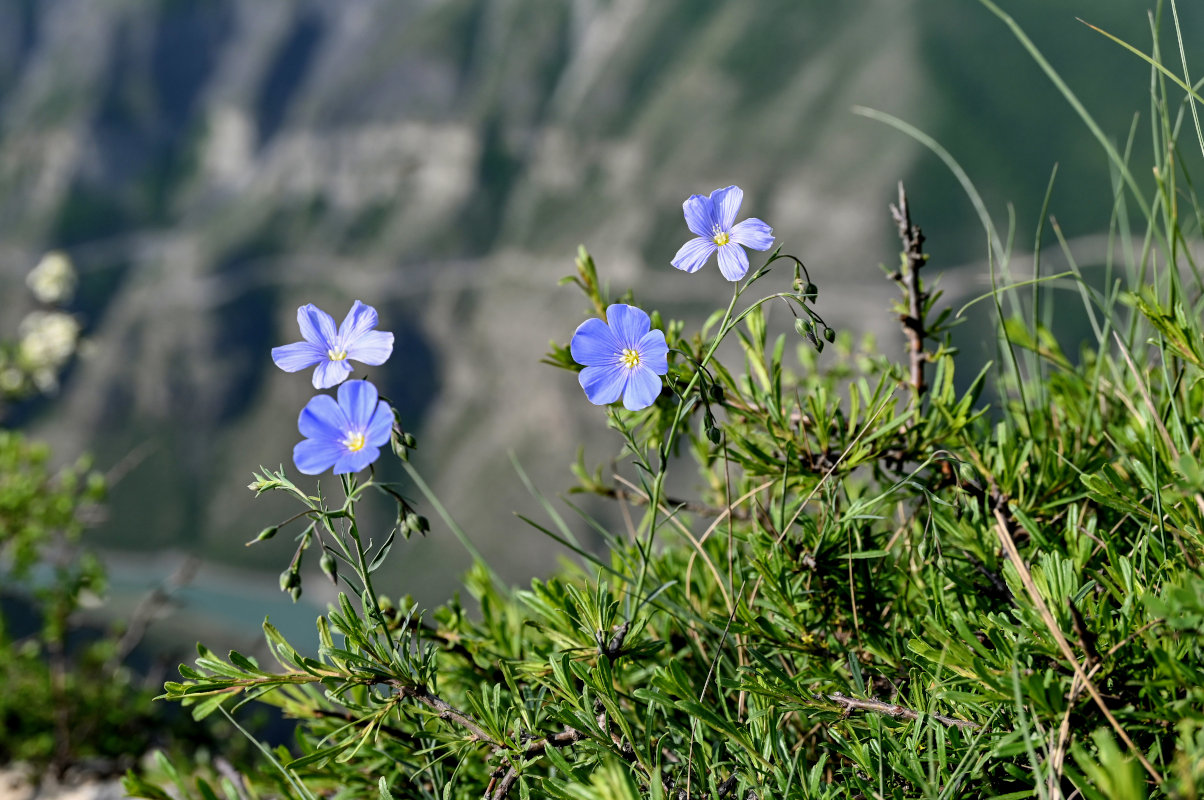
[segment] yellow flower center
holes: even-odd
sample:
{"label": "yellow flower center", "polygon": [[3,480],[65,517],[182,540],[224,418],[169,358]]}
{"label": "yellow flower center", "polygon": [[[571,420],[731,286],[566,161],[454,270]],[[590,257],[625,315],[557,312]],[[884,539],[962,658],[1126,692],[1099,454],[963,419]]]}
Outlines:
{"label": "yellow flower center", "polygon": [[624,349],[621,354],[620,361],[622,365],[629,369],[633,369],[640,364],[640,355],[636,350],[630,349]]}
{"label": "yellow flower center", "polygon": [[362,450],[366,444],[364,434],[360,432],[348,433],[347,437],[343,442],[349,451],[354,452]]}
{"label": "yellow flower center", "polygon": [[347,355],[346,351],[342,348],[336,349],[332,348],[328,350],[328,356],[331,361],[340,361],[346,359]]}
{"label": "yellow flower center", "polygon": [[730,238],[729,234],[724,231],[719,231],[714,235],[713,240],[718,246],[724,246],[729,242]]}

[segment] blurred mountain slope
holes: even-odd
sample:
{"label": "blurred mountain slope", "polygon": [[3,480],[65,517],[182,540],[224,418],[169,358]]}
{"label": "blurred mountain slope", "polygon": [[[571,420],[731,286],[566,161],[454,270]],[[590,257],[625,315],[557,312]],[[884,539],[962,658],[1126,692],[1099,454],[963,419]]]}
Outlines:
{"label": "blurred mountain slope", "polygon": [[[566,341],[585,313],[579,298],[555,285],[583,241],[618,294],[631,285],[645,304],[696,316],[725,301],[730,288],[713,269],[690,278],[667,265],[686,233],[679,205],[687,195],[738,182],[747,192],[742,216],[760,216],[812,269],[834,322],[890,334],[889,286],[876,265],[896,258],[886,205],[904,177],[936,264],[947,268],[985,252],[982,233],[947,171],[906,137],[848,112],[853,104],[882,108],[927,130],[962,159],[998,213],[1013,199],[1022,225],[1032,227],[1054,161],[1062,162],[1055,209],[1070,235],[1098,233],[1109,214],[1100,150],[1003,25],[978,4],[956,0],[874,0],[837,4],[775,0],[359,0],[352,2],[1,0],[0,5],[0,257],[4,320],[16,319],[26,301],[14,289],[42,250],[66,247],[83,273],[77,309],[93,344],[52,402],[28,406],[21,417],[66,454],[89,448],[122,471],[103,541],[122,548],[185,548],[217,559],[279,566],[284,548],[244,550],[241,543],[282,508],[251,501],[244,485],[258,464],[289,463],[297,412],[312,393],[304,375],[287,376],[270,366],[269,348],[296,339],[295,308],[311,300],[340,318],[356,297],[375,305],[398,344],[391,363],[368,371],[420,435],[419,463],[454,513],[509,576],[521,577],[546,567],[550,550],[508,510],[536,511],[509,462],[511,449],[541,488],[553,495],[569,484],[566,467],[580,445],[597,461],[618,447],[570,377],[537,364],[549,338]],[[1108,130],[1124,136],[1134,110],[1145,111],[1148,70],[1075,20],[1076,13],[1139,44],[1148,41],[1147,20],[1138,6],[1025,0],[1007,4]],[[413,545],[407,590],[442,596],[444,579],[465,561],[441,538]]]}

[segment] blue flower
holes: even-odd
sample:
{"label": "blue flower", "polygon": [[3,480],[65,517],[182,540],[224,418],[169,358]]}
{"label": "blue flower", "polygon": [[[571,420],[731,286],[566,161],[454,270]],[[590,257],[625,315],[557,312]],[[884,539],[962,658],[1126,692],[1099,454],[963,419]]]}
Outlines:
{"label": "blue flower", "polygon": [[353,370],[349,362],[353,359],[367,365],[381,365],[391,356],[394,338],[392,333],[374,330],[379,320],[375,309],[357,300],[336,332],[333,318],[310,303],[298,309],[298,321],[304,341],[273,348],[272,357],[277,366],[287,372],[294,372],[316,365],[312,381],[314,387],[318,389],[330,388],[343,382]]}
{"label": "blue flower", "polygon": [[698,271],[706,264],[712,254],[718,251],[718,262],[721,273],[730,281],[740,281],[748,271],[749,263],[745,247],[763,251],[771,247],[774,240],[771,227],[759,219],[751,218],[734,225],[743,197],[743,191],[735,185],[722,189],[717,189],[708,196],[693,195],[682,204],[688,228],[697,236],[681,247],[671,262],[675,268],[691,273]]}
{"label": "blue flower", "polygon": [[301,412],[298,422],[299,431],[306,438],[295,446],[293,456],[297,470],[308,475],[315,475],[333,467],[334,474],[359,472],[380,456],[380,448],[389,441],[394,418],[388,404],[378,400],[378,390],[367,380],[351,380],[339,386],[337,403],[330,395],[319,395],[312,398]]}
{"label": "blue flower", "polygon": [[589,319],[578,327],[570,343],[570,351],[574,360],[586,368],[579,373],[579,381],[591,403],[602,405],[613,403],[621,397],[627,410],[639,410],[652,405],[660,394],[662,383],[661,376],[668,372],[667,345],[663,332],[651,329],[649,316],[641,309],[623,304],[613,304],[606,311],[607,322],[596,318]]}

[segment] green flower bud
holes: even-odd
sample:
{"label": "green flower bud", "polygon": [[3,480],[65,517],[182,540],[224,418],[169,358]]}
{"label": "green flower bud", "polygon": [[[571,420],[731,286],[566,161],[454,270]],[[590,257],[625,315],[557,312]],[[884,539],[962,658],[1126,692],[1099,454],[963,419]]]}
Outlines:
{"label": "green flower bud", "polygon": [[397,457],[403,460],[408,460],[408,452],[400,437],[395,433],[390,440],[390,445],[392,450]]}
{"label": "green flower bud", "polygon": [[813,300],[817,299],[818,295],[818,287],[812,283],[808,283],[804,290],[804,295]]}
{"label": "green flower bud", "polygon": [[278,526],[269,526],[259,533],[254,541],[265,541],[270,539],[275,536],[278,531]]}
{"label": "green flower bud", "polygon": [[294,603],[298,601],[302,595],[302,588],[299,583],[298,585],[293,587],[290,592],[291,598]]}
{"label": "green flower bud", "polygon": [[725,399],[725,393],[723,387],[717,384],[713,384],[710,389],[710,393],[712,401],[718,403],[723,403]]}
{"label": "green flower bud", "polygon": [[835,338],[835,330],[829,327],[825,327],[824,332],[824,338],[830,343],[834,342]]}
{"label": "green flower bud", "polygon": [[337,563],[332,554],[328,552],[324,552],[320,560],[320,566],[323,572],[336,586],[338,581]]}
{"label": "green flower bud", "polygon": [[289,591],[300,584],[300,578],[298,573],[291,568],[282,572],[279,577],[279,583],[281,591]]}
{"label": "green flower bud", "polygon": [[803,318],[796,318],[795,323],[795,331],[801,336],[809,336],[811,331],[811,325],[810,320]]}

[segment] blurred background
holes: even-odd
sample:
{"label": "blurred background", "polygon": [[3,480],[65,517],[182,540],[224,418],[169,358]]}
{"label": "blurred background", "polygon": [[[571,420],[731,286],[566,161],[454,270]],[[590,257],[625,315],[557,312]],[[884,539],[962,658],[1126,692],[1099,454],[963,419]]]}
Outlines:
{"label": "blurred background", "polygon": [[[340,320],[356,298],[375,306],[397,342],[391,362],[365,371],[395,403],[420,443],[414,462],[487,558],[509,579],[521,583],[554,567],[558,549],[513,514],[543,515],[513,466],[513,457],[549,497],[566,492],[579,447],[590,464],[613,458],[620,445],[569,374],[538,364],[550,340],[566,341],[588,310],[572,288],[557,288],[583,243],[616,294],[633,287],[641,304],[699,324],[731,291],[715,268],[687,277],[668,263],[688,235],[680,209],[685,197],[735,183],[746,190],[742,214],[767,220],[786,250],[804,259],[821,289],[819,309],[838,328],[875,332],[887,352],[903,347],[888,307],[895,290],[879,267],[897,263],[897,238],[887,209],[902,178],[952,304],[988,289],[986,238],[961,188],[935,157],[901,133],[849,111],[858,104],[897,115],[939,140],[966,168],[999,221],[1014,208],[1019,252],[1029,252],[1052,168],[1060,165],[1050,208],[1087,269],[1103,259],[1112,196],[1104,154],[1001,20],[967,0],[354,0],[347,2],[236,0],[0,0],[0,337],[11,338],[34,305],[25,277],[47,251],[62,250],[79,272],[69,306],[83,343],[53,387],[6,409],[3,422],[49,441],[64,462],[90,451],[113,482],[105,517],[85,541],[100,549],[113,577],[106,613],[123,614],[190,555],[200,558],[200,572],[179,592],[172,630],[220,649],[256,639],[262,616],[306,636],[330,592],[316,575],[296,608],[274,586],[293,551],[287,535],[249,549],[243,543],[294,509],[245,489],[258,466],[290,465],[297,413],[312,394],[307,373],[286,376],[269,361],[270,347],[298,340],[296,308],[312,301]],[[1076,16],[1149,50],[1152,3],[1085,0],[1016,0],[1003,3],[1118,144],[1135,128],[1134,173],[1148,176],[1150,71],[1141,61],[1076,20]],[[424,503],[433,534],[395,549],[386,591],[432,605],[448,598],[469,559]],[[1179,9],[1196,65],[1204,14],[1192,7]],[[971,324],[963,327],[961,346],[993,354]],[[1162,21],[1162,46],[1174,52],[1173,31]]]}

